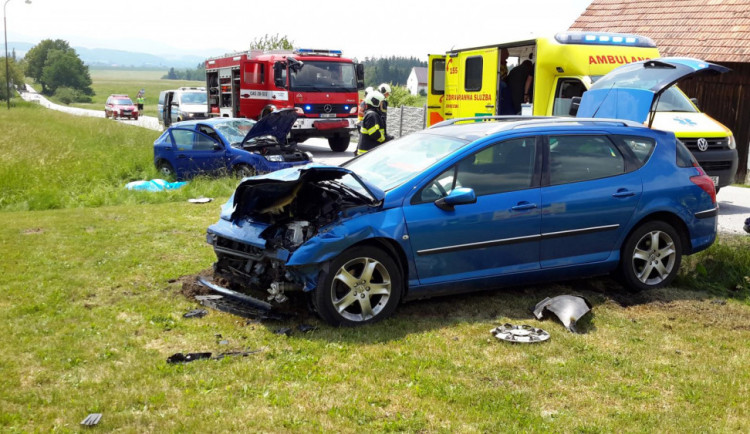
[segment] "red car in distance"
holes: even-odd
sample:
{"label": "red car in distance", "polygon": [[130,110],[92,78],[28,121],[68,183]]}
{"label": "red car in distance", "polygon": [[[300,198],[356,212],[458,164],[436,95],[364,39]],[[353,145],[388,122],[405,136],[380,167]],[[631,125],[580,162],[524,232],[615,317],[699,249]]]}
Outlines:
{"label": "red car in distance", "polygon": [[137,120],[139,116],[139,113],[137,108],[128,95],[118,94],[112,94],[107,99],[104,110],[106,118],[112,117],[113,119],[122,118],[127,118]]}

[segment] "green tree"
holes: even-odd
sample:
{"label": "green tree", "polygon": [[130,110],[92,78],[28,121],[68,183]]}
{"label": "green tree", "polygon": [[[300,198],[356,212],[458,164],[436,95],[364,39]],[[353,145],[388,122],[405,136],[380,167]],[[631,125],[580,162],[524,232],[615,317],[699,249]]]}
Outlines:
{"label": "green tree", "polygon": [[42,84],[42,93],[48,93],[45,84],[42,80],[43,70],[47,63],[47,59],[49,52],[54,50],[59,51],[75,51],[69,46],[68,42],[60,39],[54,40],[46,39],[30,49],[25,56],[26,68],[25,70],[26,76],[33,78],[38,83]]}
{"label": "green tree", "polygon": [[293,50],[293,42],[288,39],[286,35],[280,37],[278,34],[272,35],[267,34],[262,37],[255,38],[250,44],[250,49],[271,50],[281,49],[284,50]]}
{"label": "green tree", "polygon": [[53,94],[58,87],[68,87],[77,90],[86,95],[93,95],[92,84],[88,69],[83,63],[75,52],[75,50],[49,50],[47,55],[40,82],[49,94]]}
{"label": "green tree", "polygon": [[[22,71],[13,58],[9,58],[8,67],[10,81],[9,81],[11,88],[11,97],[14,93],[14,87],[20,86],[24,84],[24,76]],[[0,80],[1,84],[0,95],[0,100],[6,101],[8,98],[6,75],[5,59],[3,56],[0,60]]]}

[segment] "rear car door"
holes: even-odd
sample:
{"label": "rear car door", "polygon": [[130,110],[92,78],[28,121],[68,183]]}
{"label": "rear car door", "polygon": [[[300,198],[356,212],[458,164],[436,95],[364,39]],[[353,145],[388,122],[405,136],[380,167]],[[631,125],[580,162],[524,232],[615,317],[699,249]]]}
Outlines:
{"label": "rear car door", "polygon": [[608,258],[616,243],[633,214],[642,194],[642,179],[631,158],[614,143],[614,139],[605,134],[553,134],[546,137],[546,150],[545,168],[541,191],[542,214],[541,223],[541,244],[540,263],[542,268],[547,268],[602,261]]}
{"label": "rear car door", "polygon": [[494,116],[497,88],[498,47],[489,48],[459,52],[457,59],[459,66],[459,81],[455,101],[448,98],[448,102],[456,106],[453,110],[454,117],[465,117],[488,116]]}
{"label": "rear car door", "polygon": [[[542,166],[537,159],[537,139],[533,136],[506,140],[492,145],[461,160],[424,185],[403,208],[419,280],[422,285],[472,280],[539,268],[539,236],[541,217],[538,169]],[[435,201],[457,187],[468,187],[473,189],[477,197],[476,203],[457,205],[453,211],[447,211],[436,206]]]}

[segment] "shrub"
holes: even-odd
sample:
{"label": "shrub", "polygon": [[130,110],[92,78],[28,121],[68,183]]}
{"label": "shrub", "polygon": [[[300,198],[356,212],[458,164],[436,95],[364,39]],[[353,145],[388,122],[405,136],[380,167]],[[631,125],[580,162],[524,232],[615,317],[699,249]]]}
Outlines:
{"label": "shrub", "polygon": [[76,101],[76,94],[77,92],[73,89],[69,87],[61,87],[56,90],[54,95],[60,102],[66,105],[70,105],[72,102]]}

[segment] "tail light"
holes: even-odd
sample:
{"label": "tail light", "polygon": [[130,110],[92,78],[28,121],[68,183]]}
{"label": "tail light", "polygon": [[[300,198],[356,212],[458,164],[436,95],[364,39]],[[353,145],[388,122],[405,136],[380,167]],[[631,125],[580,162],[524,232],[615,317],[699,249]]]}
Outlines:
{"label": "tail light", "polygon": [[701,167],[696,163],[694,163],[694,167],[698,170],[698,175],[692,176],[690,177],[690,181],[697,185],[707,193],[708,193],[711,199],[714,204],[717,202],[716,197],[716,192],[715,187],[713,181],[709,178]]}

